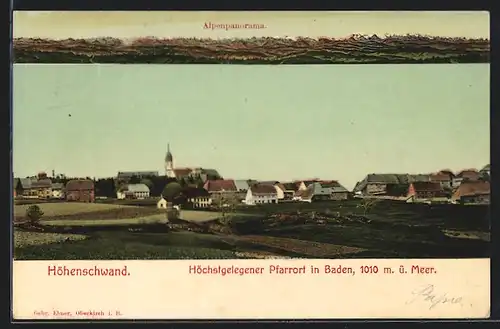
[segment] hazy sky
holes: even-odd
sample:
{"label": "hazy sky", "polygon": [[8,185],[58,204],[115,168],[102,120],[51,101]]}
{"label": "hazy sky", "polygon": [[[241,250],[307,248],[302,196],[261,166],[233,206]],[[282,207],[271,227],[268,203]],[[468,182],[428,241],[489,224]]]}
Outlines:
{"label": "hazy sky", "polygon": [[[314,36],[344,37],[355,33],[366,34],[415,34],[415,33],[440,36],[477,37],[489,38],[489,13],[485,11],[451,12],[444,11],[436,12],[427,11],[357,12],[192,12],[131,11],[127,12],[70,11],[49,12],[24,11],[26,12],[14,12],[14,37],[45,37],[53,39],[107,36],[124,38],[146,36],[169,37],[208,37],[213,38],[267,36],[277,37]],[[205,21],[217,24],[264,24],[266,29],[212,30],[203,28]]]}
{"label": "hazy sky", "polygon": [[167,142],[170,142],[176,166],[197,166],[218,169],[225,178],[244,179],[248,178],[285,180],[315,177],[339,180],[350,189],[369,172],[428,172],[446,168],[457,170],[469,167],[482,167],[489,162],[489,64],[431,65],[298,65],[290,66],[224,65],[35,65],[15,64],[14,69],[14,126],[13,149],[15,175],[22,177],[53,169],[71,176],[114,176],[118,171],[135,170],[163,170]]}

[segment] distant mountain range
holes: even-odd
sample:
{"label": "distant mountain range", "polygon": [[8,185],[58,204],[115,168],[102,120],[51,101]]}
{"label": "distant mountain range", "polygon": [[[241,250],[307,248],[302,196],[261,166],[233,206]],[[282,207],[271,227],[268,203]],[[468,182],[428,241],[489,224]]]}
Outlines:
{"label": "distant mountain range", "polygon": [[13,40],[14,63],[118,63],[225,64],[319,64],[402,63],[489,63],[490,43],[489,39],[476,39],[423,36],[419,35],[389,36],[365,35],[355,34],[346,38],[338,39],[325,37],[317,38],[300,37],[296,38],[274,38],[268,37],[240,39],[161,38],[149,37],[130,39],[121,39],[108,37],[100,38],[58,40],[34,38],[17,38]]}

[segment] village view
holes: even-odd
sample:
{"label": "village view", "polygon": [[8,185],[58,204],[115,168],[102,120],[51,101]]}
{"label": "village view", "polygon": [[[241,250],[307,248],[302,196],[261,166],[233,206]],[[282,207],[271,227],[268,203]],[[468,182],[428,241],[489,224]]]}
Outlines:
{"label": "village view", "polygon": [[[72,235],[78,236],[79,243],[90,243],[95,250],[99,244],[91,241],[99,238],[107,244],[118,242],[117,237],[110,238],[111,232],[118,231],[138,239],[140,233],[154,234],[168,232],[171,240],[167,245],[153,247],[168,250],[170,244],[191,248],[219,246],[215,256],[200,255],[194,250],[186,256],[164,256],[164,252],[153,253],[153,257],[180,258],[326,257],[461,257],[488,254],[490,185],[490,165],[453,172],[448,169],[439,169],[432,173],[368,173],[360,179],[352,191],[342,186],[341,173],[336,173],[334,177],[317,178],[289,181],[262,181],[251,179],[232,179],[225,177],[216,169],[175,167],[173,155],[169,146],[163,163],[165,171],[162,175],[157,171],[119,171],[114,178],[67,177],[63,174],[41,172],[31,177],[14,178],[13,192],[15,201],[14,224],[19,232],[26,231],[48,234],[59,239],[35,247],[18,244],[24,258],[47,258],[44,248],[56,248],[55,257],[89,257],[71,252]],[[102,254],[97,258],[134,257],[132,250],[132,254],[117,256]]]}

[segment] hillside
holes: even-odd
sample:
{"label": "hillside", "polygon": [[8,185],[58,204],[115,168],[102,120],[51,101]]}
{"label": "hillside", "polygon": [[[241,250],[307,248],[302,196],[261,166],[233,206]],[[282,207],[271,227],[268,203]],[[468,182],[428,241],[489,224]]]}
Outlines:
{"label": "hillside", "polygon": [[162,63],[179,64],[183,63],[230,64],[327,64],[374,63],[489,63],[490,41],[485,39],[476,39],[433,37],[415,35],[378,37],[374,36],[353,35],[348,38],[341,39],[325,38],[314,39],[310,38],[298,38],[294,39],[284,38],[214,39],[181,38],[163,39],[148,37],[130,40],[124,40],[113,38],[71,39],[58,40],[27,38],[16,38],[13,43],[15,63]]}

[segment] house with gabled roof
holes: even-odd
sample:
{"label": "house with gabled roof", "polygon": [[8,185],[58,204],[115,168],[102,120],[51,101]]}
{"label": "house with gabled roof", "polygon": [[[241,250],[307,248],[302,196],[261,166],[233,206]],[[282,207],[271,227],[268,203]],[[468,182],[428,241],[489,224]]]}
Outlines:
{"label": "house with gabled roof", "polygon": [[245,198],[244,203],[248,205],[265,204],[274,204],[278,203],[278,197],[276,189],[274,185],[268,184],[253,184],[248,190]]}
{"label": "house with gabled roof", "polygon": [[451,201],[455,203],[486,204],[490,204],[490,181],[479,180],[477,181],[463,181],[451,197]]}
{"label": "house with gabled roof", "polygon": [[409,185],[407,196],[407,202],[414,202],[422,200],[435,201],[439,199],[442,201],[447,200],[448,196],[446,192],[443,188],[439,182],[414,182]]}
{"label": "house with gabled roof", "polygon": [[140,183],[142,184],[127,184],[120,187],[117,192],[117,198],[120,199],[124,199],[128,198],[133,199],[144,199],[149,198],[150,194],[150,190],[148,186],[145,184]]}
{"label": "house with gabled roof", "polygon": [[458,188],[461,184],[462,182],[467,181],[476,181],[480,179],[481,175],[478,170],[473,168],[468,168],[470,169],[466,169],[462,170],[456,174],[452,181],[452,187],[454,188]]}
{"label": "house with gabled roof", "polygon": [[416,182],[430,182],[430,175],[426,174],[407,174],[409,173],[401,174],[379,174],[373,173],[367,175],[364,179],[356,184],[354,191],[356,194],[369,195],[379,195],[383,196],[387,194],[387,189],[388,185],[401,185],[408,184]]}

